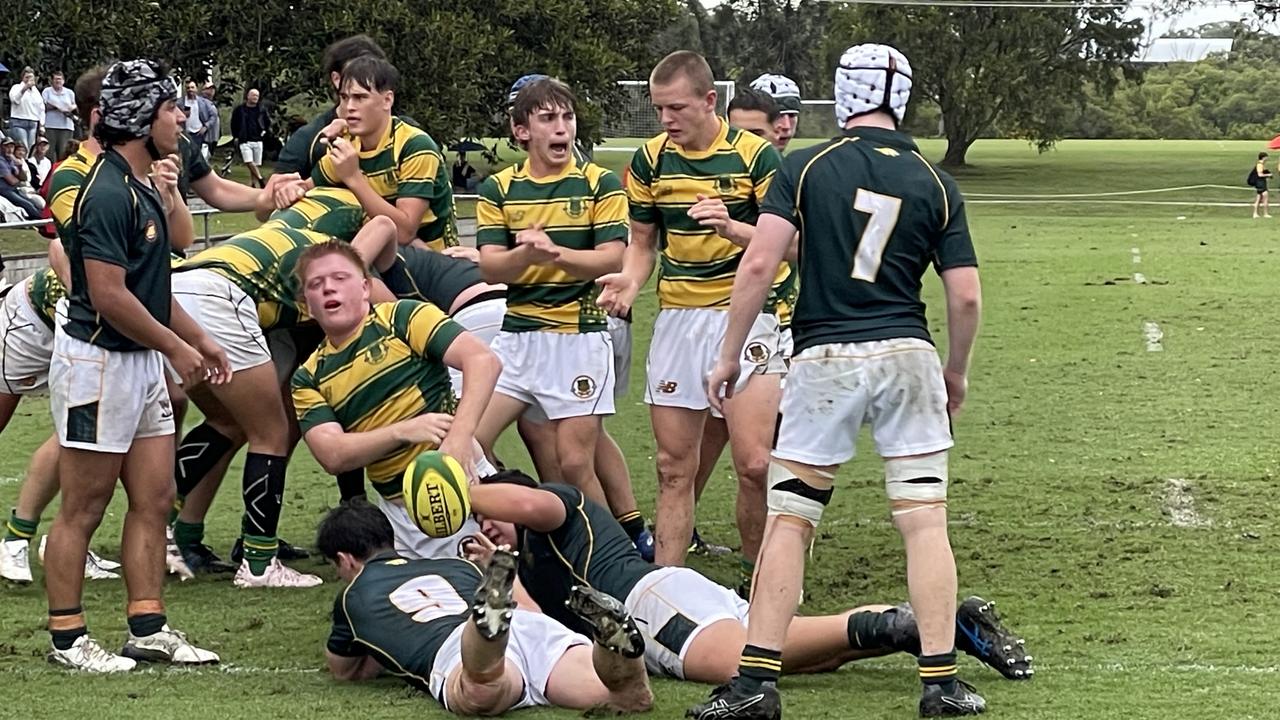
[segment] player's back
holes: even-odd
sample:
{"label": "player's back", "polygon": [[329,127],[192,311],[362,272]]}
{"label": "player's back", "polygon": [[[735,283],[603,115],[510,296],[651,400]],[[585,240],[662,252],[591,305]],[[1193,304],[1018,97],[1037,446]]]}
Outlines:
{"label": "player's back", "polygon": [[637,582],[656,567],[642,558],[632,541],[607,509],[589,500],[576,487],[550,483],[541,486],[541,490],[555,494],[565,505],[566,519],[560,527],[548,534],[525,530],[521,550],[519,575],[523,584],[545,613],[576,632],[590,634],[591,630],[578,616],[566,609],[565,602],[573,585],[588,585],[623,602]]}
{"label": "player's back", "polygon": [[342,633],[344,623],[350,631],[350,642],[366,647],[391,672],[425,689],[428,684],[436,654],[449,635],[467,619],[472,598],[480,585],[482,574],[475,565],[463,559],[406,559],[388,553],[372,558],[334,604],[335,633]]}
{"label": "player's back", "polygon": [[931,341],[920,296],[923,275],[931,263],[939,269],[976,264],[965,218],[962,198],[952,179],[923,159],[910,137],[894,131],[862,127],[844,131],[846,135],[790,155],[766,203],[765,211],[790,218],[801,230],[799,257],[801,289],[793,320],[796,352],[817,344],[912,338]]}
{"label": "player's back", "polygon": [[317,187],[310,190],[300,199],[291,206],[273,212],[269,222],[301,230],[310,230],[350,242],[360,230],[366,218],[364,210],[353,193],[346,188],[328,187]]}

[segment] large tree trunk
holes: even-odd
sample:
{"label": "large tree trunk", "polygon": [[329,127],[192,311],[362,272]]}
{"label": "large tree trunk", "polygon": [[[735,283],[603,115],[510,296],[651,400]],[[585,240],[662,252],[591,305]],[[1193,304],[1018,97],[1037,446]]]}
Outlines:
{"label": "large tree trunk", "polygon": [[966,166],[966,156],[968,151],[977,139],[963,134],[948,132],[947,137],[948,142],[946,152],[941,163],[942,167],[957,168]]}

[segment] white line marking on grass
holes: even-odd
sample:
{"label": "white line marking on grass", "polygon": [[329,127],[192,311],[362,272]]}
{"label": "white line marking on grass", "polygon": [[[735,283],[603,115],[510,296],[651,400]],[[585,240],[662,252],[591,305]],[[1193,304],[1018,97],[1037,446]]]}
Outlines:
{"label": "white line marking on grass", "polygon": [[1143,323],[1143,334],[1146,344],[1146,348],[1148,352],[1162,352],[1164,349],[1162,344],[1163,332],[1158,323],[1148,321]]}
{"label": "white line marking on grass", "polygon": [[1127,200],[1053,199],[967,199],[966,202],[974,204],[1068,204],[1072,205],[1087,204],[1118,205],[1142,205],[1165,206],[1200,207],[1216,207],[1237,208],[1252,207],[1252,203],[1244,202],[1211,202],[1189,201],[1161,201]]}
{"label": "white line marking on grass", "polygon": [[1140,272],[1134,272],[1133,275],[1133,281],[1137,284],[1146,284],[1147,280],[1144,274]]}
{"label": "white line marking on grass", "polygon": [[1206,184],[1181,186],[1121,191],[1085,193],[1032,194],[1016,193],[966,193],[966,198],[1017,198],[1040,199],[1072,199],[1102,197],[1114,197],[1153,194],[1205,189],[1216,189],[1239,190],[1233,186]]}
{"label": "white line marking on grass", "polygon": [[17,477],[0,477],[0,486],[14,484],[20,484],[23,480],[23,478]]}
{"label": "white line marking on grass", "polygon": [[1140,248],[1136,247],[1131,247],[1132,260],[1133,264],[1141,264],[1141,259]]}
{"label": "white line marking on grass", "polygon": [[1186,479],[1178,478],[1170,478],[1165,481],[1161,501],[1163,511],[1168,515],[1170,523],[1176,527],[1183,528],[1194,528],[1211,527],[1213,523],[1210,519],[1203,516],[1197,510],[1191,484]]}

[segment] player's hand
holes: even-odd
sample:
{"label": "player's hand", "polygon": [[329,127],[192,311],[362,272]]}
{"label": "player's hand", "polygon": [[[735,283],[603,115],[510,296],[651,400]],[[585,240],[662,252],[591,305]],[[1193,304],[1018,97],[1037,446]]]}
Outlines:
{"label": "player's hand", "polygon": [[630,311],[638,295],[640,287],[634,280],[624,273],[608,273],[599,277],[595,282],[601,289],[596,303],[609,314],[615,317],[625,317]]}
{"label": "player's hand", "polygon": [[459,245],[445,248],[442,252],[444,255],[455,258],[464,259],[478,264],[480,260],[480,255],[477,248]]}
{"label": "player's hand", "polygon": [[439,446],[447,435],[452,424],[453,416],[442,413],[426,413],[402,422],[399,440],[404,443],[414,445],[426,443]]}
{"label": "player's hand", "polygon": [[943,376],[948,398],[947,407],[949,415],[954,416],[958,414],[965,400],[967,393],[967,375],[944,367]]}
{"label": "player's hand", "polygon": [[358,141],[349,140],[344,137],[340,137],[329,143],[329,154],[333,161],[335,172],[341,181],[346,184],[360,174],[359,161],[359,150]]}
{"label": "player's hand", "polygon": [[482,533],[476,533],[463,539],[461,545],[464,558],[483,568],[488,565],[494,552],[499,548],[489,538]]}
{"label": "player's hand", "polygon": [[718,412],[723,413],[723,402],[733,397],[736,382],[741,372],[740,364],[736,359],[729,361],[721,359],[716,365],[708,376],[707,383],[707,393],[710,404]]}
{"label": "player's hand", "polygon": [[271,198],[271,203],[277,210],[287,208],[305,195],[307,182],[301,179],[297,173],[279,173],[271,175],[266,181],[265,186],[261,192],[268,194]]}
{"label": "player's hand", "polygon": [[325,145],[330,145],[332,141],[345,135],[348,131],[348,126],[345,120],[341,118],[336,118],[323,128],[318,137],[318,141]]}
{"label": "player's hand", "polygon": [[700,193],[696,195],[698,202],[693,205],[687,212],[690,218],[696,221],[704,227],[713,228],[720,236],[733,240],[729,236],[729,228],[731,220],[727,206],[719,197],[709,197]]}
{"label": "player's hand", "polygon": [[152,162],[150,172],[151,178],[162,198],[167,200],[178,191],[179,169],[179,160],[176,155],[171,154],[163,158]]}
{"label": "player's hand", "polygon": [[211,385],[221,385],[229,383],[232,379],[233,373],[229,360],[223,348],[219,345],[208,335],[204,334],[195,347],[202,357],[203,363],[203,379]]}
{"label": "player's hand", "polygon": [[200,351],[185,342],[179,342],[175,347],[164,355],[180,379],[183,386],[191,387],[205,381],[205,361]]}
{"label": "player's hand", "polygon": [[462,437],[455,434],[448,434],[439,445],[438,450],[442,453],[454,458],[462,467],[470,484],[475,483],[477,478],[476,463],[476,446],[473,436]]}
{"label": "player's hand", "polygon": [[517,233],[515,239],[516,246],[527,248],[529,261],[533,264],[548,264],[560,259],[560,249],[543,230],[544,224],[538,223]]}

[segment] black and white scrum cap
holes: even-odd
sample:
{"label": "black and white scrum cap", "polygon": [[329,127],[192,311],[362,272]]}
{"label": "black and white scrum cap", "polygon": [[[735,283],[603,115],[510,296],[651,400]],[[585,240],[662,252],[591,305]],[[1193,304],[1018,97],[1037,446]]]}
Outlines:
{"label": "black and white scrum cap", "polygon": [[906,57],[891,46],[879,44],[862,44],[851,47],[844,52],[835,73],[834,105],[837,123],[843,126],[849,118],[880,110],[891,113],[900,124],[909,100],[912,84],[912,70]]}
{"label": "black and white scrum cap", "polygon": [[178,97],[177,85],[173,78],[158,74],[158,64],[146,59],[115,62],[108,68],[102,82],[99,103],[102,123],[107,127],[134,138],[143,138],[149,136],[151,123],[155,119],[157,111],[164,102]]}

